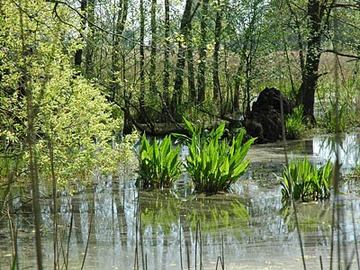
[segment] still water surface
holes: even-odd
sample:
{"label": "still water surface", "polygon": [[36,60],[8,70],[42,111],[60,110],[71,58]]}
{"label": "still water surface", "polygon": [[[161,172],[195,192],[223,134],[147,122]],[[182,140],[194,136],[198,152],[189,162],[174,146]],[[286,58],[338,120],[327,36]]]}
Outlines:
{"label": "still water surface", "polygon": [[[226,269],[303,269],[298,237],[292,208],[284,205],[281,200],[281,189],[277,178],[284,164],[284,150],[281,143],[254,146],[247,157],[252,161],[250,170],[233,188],[233,193],[206,197],[193,195],[187,190],[156,192],[145,192],[135,189],[133,177],[123,175],[112,179],[96,178],[97,186],[95,193],[83,193],[69,197],[59,197],[59,233],[63,240],[60,249],[67,254],[67,243],[69,238],[69,269],[80,269],[88,237],[90,235],[88,251],[84,269],[134,269],[135,251],[138,246],[139,269],[145,263],[148,269],[195,269],[195,250],[197,246],[196,268],[200,269],[200,252],[203,269],[215,269],[218,256],[224,255]],[[322,257],[325,269],[329,268],[331,236],[332,201],[314,203],[298,204],[298,215],[308,269],[320,269],[319,257]],[[353,253],[355,236],[360,238],[360,186],[354,181],[349,181],[343,187],[340,206],[342,210],[343,220],[340,225],[339,233],[344,253],[349,255]],[[307,157],[319,164],[329,159],[335,160],[334,150],[336,146],[331,136],[317,136],[311,139],[287,143],[289,159]],[[30,213],[23,211],[17,215],[19,260],[20,269],[34,269],[36,264],[32,220]],[[343,174],[347,173],[360,162],[360,136],[356,134],[343,135],[339,150]],[[53,244],[52,239],[53,217],[50,199],[44,199],[42,203],[44,264],[46,269],[51,269],[53,264]],[[6,223],[4,219],[0,224],[0,269],[8,269],[11,258],[11,244]],[[196,232],[201,233],[201,252],[200,246]],[[68,233],[72,222],[70,239]],[[355,221],[355,235],[352,217]],[[195,230],[200,223],[201,230]]]}

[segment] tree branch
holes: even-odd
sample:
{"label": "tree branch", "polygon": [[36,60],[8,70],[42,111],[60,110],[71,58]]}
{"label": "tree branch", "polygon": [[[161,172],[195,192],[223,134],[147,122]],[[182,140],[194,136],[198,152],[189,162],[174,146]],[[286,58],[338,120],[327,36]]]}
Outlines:
{"label": "tree branch", "polygon": [[335,51],[337,50],[330,49],[326,49],[324,50],[323,51],[323,52],[327,52],[335,54],[339,56],[341,56],[355,59],[360,60],[360,55],[354,55],[346,53]]}
{"label": "tree branch", "polygon": [[360,9],[360,1],[357,1],[359,2],[352,4],[354,3],[337,3],[331,6],[334,8],[345,8]]}

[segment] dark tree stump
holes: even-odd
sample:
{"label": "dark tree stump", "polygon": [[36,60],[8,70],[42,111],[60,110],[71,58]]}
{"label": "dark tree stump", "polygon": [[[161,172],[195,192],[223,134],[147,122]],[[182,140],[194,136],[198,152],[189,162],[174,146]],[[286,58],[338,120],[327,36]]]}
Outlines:
{"label": "dark tree stump", "polygon": [[290,102],[278,89],[274,88],[265,88],[259,95],[256,101],[253,105],[251,110],[245,118],[244,125],[249,135],[258,138],[257,142],[260,143],[274,142],[282,137],[281,110],[280,104],[282,97],[283,103],[283,107],[284,115],[291,113],[292,107]]}

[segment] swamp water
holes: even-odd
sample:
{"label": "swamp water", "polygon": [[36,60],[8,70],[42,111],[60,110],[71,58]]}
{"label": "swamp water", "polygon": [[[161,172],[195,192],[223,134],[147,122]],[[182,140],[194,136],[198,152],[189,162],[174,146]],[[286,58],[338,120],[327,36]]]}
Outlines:
{"label": "swamp water", "polygon": [[[89,235],[89,242],[84,269],[133,269],[137,257],[140,270],[143,263],[147,265],[147,269],[196,269],[200,269],[200,259],[203,269],[216,269],[217,258],[223,254],[226,269],[303,269],[299,244],[292,207],[286,207],[281,200],[281,190],[279,182],[274,173],[280,176],[284,161],[282,143],[253,146],[248,155],[251,162],[250,170],[233,188],[233,193],[210,196],[196,196],[181,188],[181,183],[175,192],[140,192],[135,188],[134,180],[129,177],[119,177],[115,179],[98,179],[95,193],[83,193],[69,197],[59,197],[58,208],[59,238],[63,239],[59,248],[60,252],[68,256],[68,269],[80,269]],[[329,269],[331,238],[332,200],[324,202],[297,204],[299,222],[308,269],[320,269],[319,257],[321,256],[324,264],[324,269]],[[341,207],[344,218],[339,227],[339,233],[343,252],[349,256],[354,255],[355,240],[360,237],[360,184],[349,180],[343,187],[341,198]],[[312,139],[288,143],[289,160],[306,156],[316,163],[321,163],[330,158],[335,159],[333,138],[328,136],[317,136]],[[17,214],[15,219],[18,229],[19,269],[35,269],[35,245],[31,213],[23,210]],[[43,252],[45,269],[53,269],[53,245],[52,236],[53,222],[52,203],[50,199],[42,199],[43,232]],[[360,134],[349,134],[342,137],[342,143],[339,149],[343,173],[347,173],[360,162]],[[0,269],[8,269],[11,262],[11,240],[7,220],[3,218],[0,222]],[[63,265],[63,258],[61,254],[59,263]],[[356,256],[354,256],[353,266],[356,266]]]}

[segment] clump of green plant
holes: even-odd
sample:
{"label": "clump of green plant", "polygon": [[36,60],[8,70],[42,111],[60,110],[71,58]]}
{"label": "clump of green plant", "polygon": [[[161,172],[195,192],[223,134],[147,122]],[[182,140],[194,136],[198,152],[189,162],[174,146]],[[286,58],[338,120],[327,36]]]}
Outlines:
{"label": "clump of green plant", "polygon": [[288,166],[285,168],[281,179],[282,193],[283,198],[286,199],[292,198],[295,200],[301,199],[302,201],[317,200],[329,198],[330,194],[330,186],[333,168],[333,164],[329,161],[324,165],[319,168],[312,164],[306,159],[301,160],[297,160],[290,162]]}
{"label": "clump of green plant", "polygon": [[194,184],[196,192],[215,193],[222,191],[228,191],[231,184],[238,180],[241,175],[248,169],[249,161],[244,159],[250,147],[255,142],[255,137],[243,143],[244,140],[245,130],[241,129],[237,136],[233,138],[230,144],[225,140],[220,141],[226,126],[222,124],[205,136],[200,128],[195,127],[192,123],[184,119],[187,128],[191,134],[191,141],[188,142],[189,152],[185,166]]}
{"label": "clump of green plant", "polygon": [[347,105],[340,105],[339,103],[339,107],[338,114],[336,111],[335,106],[336,105],[331,103],[329,108],[327,108],[322,116],[321,122],[326,131],[332,133],[336,132],[337,128],[340,132],[344,132],[351,124],[352,114],[350,110],[345,106],[349,106]]}
{"label": "clump of green plant", "polygon": [[140,142],[139,163],[140,163],[139,176],[137,180],[137,185],[146,188],[166,188],[170,187],[181,173],[181,164],[179,157],[180,148],[172,145],[171,136],[167,136],[161,141],[154,140],[150,143],[144,134]]}
{"label": "clump of green plant", "polygon": [[285,122],[286,128],[286,137],[289,139],[299,139],[304,133],[306,128],[304,122],[303,109],[301,105],[300,107],[294,108],[293,112],[286,118],[286,124]]}

